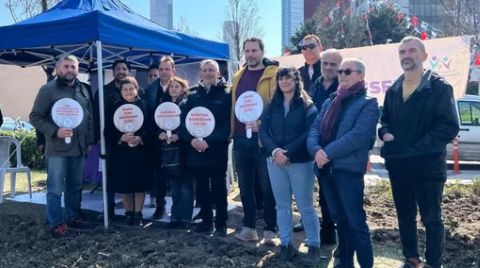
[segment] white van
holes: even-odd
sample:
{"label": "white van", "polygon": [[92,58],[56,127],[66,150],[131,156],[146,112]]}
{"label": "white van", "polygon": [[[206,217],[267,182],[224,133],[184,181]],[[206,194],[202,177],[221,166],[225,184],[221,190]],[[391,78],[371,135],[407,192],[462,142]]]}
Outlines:
{"label": "white van", "polygon": [[[470,95],[466,95],[456,101],[456,109],[459,120],[460,130],[458,135],[459,145],[459,161],[480,161],[480,96]],[[451,142],[447,146],[447,159],[453,159],[453,147]]]}

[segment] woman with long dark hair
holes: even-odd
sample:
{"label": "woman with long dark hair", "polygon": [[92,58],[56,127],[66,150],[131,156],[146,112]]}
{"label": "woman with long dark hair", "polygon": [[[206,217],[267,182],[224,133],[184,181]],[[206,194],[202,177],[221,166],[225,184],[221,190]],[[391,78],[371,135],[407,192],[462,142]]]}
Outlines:
{"label": "woman with long dark hair", "polygon": [[313,197],[315,176],[312,168],[313,160],[307,152],[306,141],[310,127],[317,113],[315,105],[304,89],[299,72],[293,66],[279,67],[276,77],[277,85],[273,98],[265,110],[260,130],[260,139],[269,156],[267,160],[267,166],[272,188],[276,203],[277,213],[277,222],[282,245],[281,250],[281,258],[286,261],[290,261],[297,252],[293,247],[292,228],[292,192],[294,196],[302,217],[308,242],[309,249],[308,254],[310,260],[318,260],[320,253],[319,222],[314,206]]}

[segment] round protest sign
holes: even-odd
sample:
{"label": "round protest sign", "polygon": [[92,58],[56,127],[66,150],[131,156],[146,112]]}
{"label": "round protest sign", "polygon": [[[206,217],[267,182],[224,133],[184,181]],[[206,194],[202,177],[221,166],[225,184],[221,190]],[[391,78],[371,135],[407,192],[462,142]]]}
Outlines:
{"label": "round protest sign", "polygon": [[[68,128],[72,129],[79,126],[83,120],[84,113],[82,108],[78,102],[70,98],[63,98],[56,101],[53,106],[51,110],[51,115],[54,122],[58,127],[63,128]],[[65,137],[65,143],[71,143],[71,137]]]}
{"label": "round protest sign", "polygon": [[195,137],[199,139],[203,139],[210,135],[213,131],[215,126],[215,119],[213,115],[210,110],[204,107],[199,107],[194,108],[189,111],[186,117],[186,127],[190,134]]}
{"label": "round protest sign", "polygon": [[144,120],[144,116],[141,110],[138,106],[131,104],[124,104],[119,107],[115,112],[113,117],[115,127],[121,132],[126,133],[133,133],[139,130],[143,124]]}
{"label": "round protest sign", "polygon": [[[245,123],[254,122],[259,119],[263,111],[263,101],[261,97],[257,92],[253,91],[246,91],[240,95],[236,102],[235,107],[235,114],[237,118],[241,123]],[[246,131],[247,138],[251,138],[252,134],[251,128],[247,128]]]}
{"label": "round protest sign", "polygon": [[164,102],[158,106],[154,113],[155,121],[159,128],[163,130],[167,131],[167,136],[171,138],[171,132],[180,126],[180,117],[181,111],[179,107],[175,103],[169,102]]}

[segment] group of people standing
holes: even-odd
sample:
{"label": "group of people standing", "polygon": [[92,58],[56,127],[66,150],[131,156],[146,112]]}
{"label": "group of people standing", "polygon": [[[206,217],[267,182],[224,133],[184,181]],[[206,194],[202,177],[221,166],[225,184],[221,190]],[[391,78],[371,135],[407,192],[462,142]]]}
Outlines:
{"label": "group of people standing", "polygon": [[[399,53],[400,63],[404,72],[387,92],[382,114],[375,98],[368,97],[365,81],[366,65],[357,58],[342,59],[340,51],[332,49],[323,50],[320,39],[314,35],[306,35],[300,45],[306,64],[299,69],[289,66],[279,66],[278,62],[264,58],[264,44],[260,38],[248,38],[243,43],[245,65],[234,75],[231,88],[221,76],[218,62],[208,59],[200,63],[200,82],[191,88],[184,79],[175,76],[175,63],[171,57],[163,56],[157,68],[152,68],[147,75],[153,79],[144,90],[130,74],[128,62],[119,59],[112,65],[114,81],[105,86],[105,101],[106,121],[104,134],[107,146],[107,182],[109,215],[114,215],[114,193],[121,193],[127,224],[143,225],[142,210],[147,190],[156,198],[155,219],[165,215],[166,184],[170,185],[173,204],[168,228],[191,229],[196,232],[225,237],[228,217],[226,176],[229,144],[233,139],[233,160],[239,185],[244,215],[242,228],[233,237],[245,241],[259,241],[255,185],[259,186],[263,199],[263,243],[273,244],[278,234],[281,242],[280,258],[288,262],[297,254],[293,242],[293,231],[305,230],[309,259],[316,263],[322,257],[320,245],[336,244],[341,267],[354,268],[354,253],[361,267],[373,267],[373,250],[363,205],[365,173],[370,151],[374,145],[378,120],[382,123],[377,135],[386,143],[382,150],[390,176],[405,259],[404,267],[441,267],[445,233],[441,215],[441,197],[446,176],[445,145],[457,135],[458,124],[454,110],[452,88],[445,80],[422,66],[428,55],[421,40],[408,36],[400,42]],[[30,116],[31,123],[45,135],[48,161],[47,198],[47,219],[53,235],[64,236],[67,229],[80,226],[81,168],[88,146],[98,141],[98,97],[91,98],[88,87],[76,79],[78,60],[71,55],[60,59],[57,65],[57,78],[41,88]],[[64,97],[74,98],[81,104],[85,115],[82,125],[75,129],[59,128],[52,121],[49,112],[55,100]],[[260,95],[265,106],[262,117],[257,121],[242,123],[234,116],[235,104],[240,95],[248,91],[255,91]],[[185,116],[194,107],[205,107],[211,111],[216,122],[212,134],[203,139],[193,137],[186,129]],[[127,103],[135,105],[145,114],[145,123],[135,133],[122,133],[114,127],[113,114],[118,107]],[[169,135],[155,125],[153,114],[157,106],[166,101],[178,104],[182,112],[180,127]],[[419,257],[416,232],[416,207],[426,228],[426,263]],[[320,187],[319,198],[322,217],[320,223],[314,204],[314,186],[316,179]],[[194,199],[199,203],[201,223],[191,225]],[[302,221],[294,226],[292,212],[292,193]],[[62,218],[60,198],[65,184],[66,222]],[[63,142],[65,137],[72,137],[70,145]],[[247,128],[253,132],[252,138],[246,135]]]}

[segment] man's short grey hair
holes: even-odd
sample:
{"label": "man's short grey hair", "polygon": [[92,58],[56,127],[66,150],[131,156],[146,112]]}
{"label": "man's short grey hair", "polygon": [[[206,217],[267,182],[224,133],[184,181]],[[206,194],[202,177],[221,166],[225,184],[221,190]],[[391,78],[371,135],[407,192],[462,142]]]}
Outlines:
{"label": "man's short grey hair", "polygon": [[213,65],[216,69],[218,71],[220,71],[219,65],[215,60],[211,59],[205,59],[200,62],[200,69],[201,69],[205,66],[203,65],[209,64]]}
{"label": "man's short grey hair", "polygon": [[417,38],[419,37],[410,36],[406,36],[400,41],[400,45],[403,45],[405,43],[414,41],[415,42],[419,44],[420,50],[424,53],[426,53],[426,49],[424,44],[421,39]]}
{"label": "man's short grey hair", "polygon": [[60,57],[57,61],[56,63],[56,67],[59,67],[65,60],[77,62],[76,63],[78,66],[79,62],[76,56],[70,54],[66,54],[61,56]]}
{"label": "man's short grey hair", "polygon": [[363,73],[365,73],[366,67],[365,63],[361,60],[357,58],[346,58],[348,59],[344,59],[341,64],[342,66],[345,63],[354,63],[356,66],[357,70]]}
{"label": "man's short grey hair", "polygon": [[342,56],[339,49],[331,48],[326,50],[322,52],[321,51],[320,58],[323,59],[324,59],[324,57],[331,55],[338,57],[340,63],[341,62],[342,62],[343,57]]}

